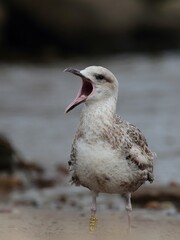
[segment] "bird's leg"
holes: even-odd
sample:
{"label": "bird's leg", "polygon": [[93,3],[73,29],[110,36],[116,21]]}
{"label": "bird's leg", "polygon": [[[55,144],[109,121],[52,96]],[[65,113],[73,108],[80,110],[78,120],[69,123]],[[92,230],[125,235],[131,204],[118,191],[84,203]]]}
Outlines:
{"label": "bird's leg", "polygon": [[132,210],[131,199],[131,193],[127,193],[126,196],[127,204],[126,205],[126,209],[128,217],[128,226],[130,230],[131,227],[131,215],[130,214]]}
{"label": "bird's leg", "polygon": [[95,217],[96,213],[96,198],[98,194],[96,192],[92,192],[92,198],[91,211],[91,215],[89,225],[89,230],[92,232],[96,230],[96,228],[97,218]]}
{"label": "bird's leg", "polygon": [[92,199],[91,212],[91,216],[94,217],[95,217],[96,213],[96,201],[97,193],[93,192],[92,193]]}

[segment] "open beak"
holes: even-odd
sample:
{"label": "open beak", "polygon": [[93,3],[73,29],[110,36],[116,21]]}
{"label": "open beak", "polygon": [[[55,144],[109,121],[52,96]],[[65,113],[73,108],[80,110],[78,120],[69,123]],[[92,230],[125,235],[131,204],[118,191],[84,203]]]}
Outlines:
{"label": "open beak", "polygon": [[67,113],[75,107],[81,103],[86,101],[87,97],[93,92],[94,88],[92,83],[90,79],[86,78],[79,70],[72,68],[68,68],[63,71],[65,72],[69,72],[73,73],[73,74],[81,77],[82,81],[82,85],[76,97],[69,106],[65,109],[65,113]]}

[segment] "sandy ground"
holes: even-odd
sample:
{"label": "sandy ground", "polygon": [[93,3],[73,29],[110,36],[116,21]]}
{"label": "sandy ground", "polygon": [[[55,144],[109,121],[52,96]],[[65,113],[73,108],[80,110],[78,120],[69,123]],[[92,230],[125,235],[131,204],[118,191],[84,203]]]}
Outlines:
{"label": "sandy ground", "polygon": [[68,211],[45,209],[37,209],[28,208],[24,209],[19,209],[12,213],[1,213],[0,218],[0,240],[47,240],[54,239],[52,240],[61,239],[69,240],[84,239],[96,239],[100,240],[113,239],[113,240],[120,239],[138,240],[142,239],[150,240],[148,239],[159,240],[176,240],[180,239],[180,216],[167,216],[155,211],[152,212],[139,210],[135,210],[132,215],[132,227],[130,232],[128,233],[126,217],[125,213],[114,212],[107,211],[98,213],[98,223],[96,233],[89,232],[88,225],[88,214],[82,214],[77,211]]}

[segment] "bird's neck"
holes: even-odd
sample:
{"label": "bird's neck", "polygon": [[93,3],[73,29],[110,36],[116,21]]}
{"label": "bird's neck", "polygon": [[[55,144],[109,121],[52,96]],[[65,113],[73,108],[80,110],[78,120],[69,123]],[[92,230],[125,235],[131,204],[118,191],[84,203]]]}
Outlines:
{"label": "bird's neck", "polygon": [[103,125],[112,123],[112,118],[113,120],[116,110],[116,106],[117,98],[113,97],[107,99],[105,99],[101,101],[87,102],[85,104],[82,111],[81,118],[81,125],[87,128],[91,128],[92,127],[97,129],[98,127],[102,127]]}

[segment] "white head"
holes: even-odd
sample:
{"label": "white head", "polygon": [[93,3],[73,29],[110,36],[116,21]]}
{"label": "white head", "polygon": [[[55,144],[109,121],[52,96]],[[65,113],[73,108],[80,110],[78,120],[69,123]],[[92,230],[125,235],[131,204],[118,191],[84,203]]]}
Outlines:
{"label": "white head", "polygon": [[68,112],[78,105],[83,102],[92,103],[95,101],[98,102],[98,101],[102,101],[109,98],[115,98],[115,100],[117,100],[118,92],[118,82],[115,76],[107,69],[100,66],[90,66],[80,71],[76,69],[70,68],[68,68],[63,71],[68,72],[70,72],[81,77],[82,81],[82,85],[75,100],[67,107],[65,111],[66,113]]}

